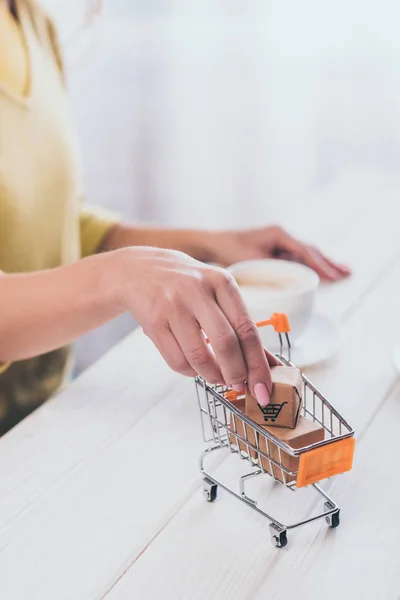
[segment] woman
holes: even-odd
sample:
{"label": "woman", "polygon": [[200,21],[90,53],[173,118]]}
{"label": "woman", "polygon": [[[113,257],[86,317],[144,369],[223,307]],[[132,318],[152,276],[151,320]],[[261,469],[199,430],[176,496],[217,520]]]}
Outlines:
{"label": "woman", "polygon": [[[331,262],[314,249],[295,240],[279,227],[269,227],[255,231],[223,232],[153,229],[124,224],[112,216],[81,205],[81,178],[76,141],[70,119],[63,79],[61,59],[53,24],[33,0],[0,0],[0,270],[0,360],[2,373],[0,377],[0,430],[5,431],[50,396],[60,385],[68,373],[69,352],[66,346],[78,337],[126,311],[130,311],[173,369],[189,377],[199,373],[211,382],[226,382],[241,391],[246,380],[261,405],[269,403],[270,377],[268,360],[273,360],[263,349],[257,332],[243,304],[235,282],[223,269],[205,265],[207,261],[225,265],[241,259],[284,254],[312,266],[323,278],[335,280],[348,273],[347,269]],[[215,352],[215,357],[205,343],[203,331],[208,335]]]}

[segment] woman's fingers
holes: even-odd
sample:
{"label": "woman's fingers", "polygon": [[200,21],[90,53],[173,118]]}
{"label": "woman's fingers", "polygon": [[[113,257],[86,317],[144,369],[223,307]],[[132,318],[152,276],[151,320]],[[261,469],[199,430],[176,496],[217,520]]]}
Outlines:
{"label": "woman's fingers", "polygon": [[332,281],[336,281],[350,274],[350,269],[343,265],[339,265],[335,263],[322,254],[318,249],[311,247],[305,247],[301,256],[302,262],[313,269],[324,279]]}
{"label": "woman's fingers", "polygon": [[[153,342],[156,346],[166,362],[172,370],[188,377],[194,377],[199,374],[209,383],[226,383],[238,392],[244,392],[244,382],[247,378],[247,375],[242,378],[242,382],[234,383],[230,381],[231,377],[228,375],[225,381],[215,357],[210,350],[200,329],[195,320],[192,320],[190,326],[186,321],[186,327],[178,327],[174,334],[168,325],[158,331],[158,335],[152,335]],[[281,364],[280,362],[271,352],[264,348],[264,353],[267,361],[270,367],[277,366]],[[194,335],[187,335],[191,328]],[[182,341],[179,344],[177,337]]]}
{"label": "woman's fingers", "polygon": [[196,370],[191,367],[181,347],[167,323],[162,326],[160,325],[151,337],[152,340],[168,365],[173,370],[183,375],[190,377],[194,377],[198,374]]}
{"label": "woman's fingers", "polygon": [[323,258],[331,267],[335,269],[344,277],[348,276],[351,274],[351,270],[349,266],[335,262],[326,256],[324,254],[320,253]]}
{"label": "woman's fingers", "polygon": [[330,281],[335,281],[339,279],[340,275],[337,270],[328,263],[325,259],[320,252],[312,247],[307,246],[303,246],[299,251],[300,258],[303,263],[308,266],[315,270],[321,278],[326,279]]}
{"label": "woman's fingers", "polygon": [[[207,344],[198,322],[194,317],[184,306],[180,306],[178,310],[174,310],[170,318],[170,326],[187,362],[195,373],[201,376],[209,383],[214,384],[228,382],[225,377],[226,373],[223,374],[222,370],[209,344]],[[218,308],[210,306],[211,311]]]}
{"label": "woman's fingers", "polygon": [[247,381],[250,389],[257,399],[260,405],[265,406],[269,403],[270,395],[272,388],[271,375],[268,360],[261,342],[258,331],[255,324],[248,314],[237,285],[233,278],[226,274],[223,279],[216,288],[216,299],[222,311],[235,332],[247,369]]}
{"label": "woman's fingers", "polygon": [[197,304],[195,308],[195,315],[202,328],[206,333],[223,377],[224,382],[238,391],[244,390],[244,384],[248,377],[248,369],[240,343],[237,335],[226,316],[217,304],[214,294],[210,296]]}
{"label": "woman's fingers", "polygon": [[281,255],[289,253],[293,259],[303,263],[311,268],[323,279],[331,281],[336,281],[345,275],[349,274],[350,270],[343,266],[340,267],[329,260],[317,249],[312,246],[303,243],[297,240],[285,231],[281,230],[276,241],[277,248],[279,248]]}
{"label": "woman's fingers", "polygon": [[[199,308],[196,320],[184,306],[178,307],[170,321],[171,327],[187,362],[194,371],[210,383],[225,383],[239,392],[244,391],[244,382],[248,380],[251,387],[251,379],[243,350],[238,336],[228,318],[216,304],[213,298],[205,300],[204,313]],[[264,355],[267,365],[274,366],[280,364],[277,358],[263,347],[260,353]],[[270,380],[269,370],[265,371],[265,361],[260,361],[266,374],[268,397],[265,393],[260,402],[264,404],[269,402]],[[203,334],[202,329],[209,332],[210,344],[207,344]],[[257,377],[257,383],[263,384],[263,374]],[[257,388],[263,396],[262,387]],[[241,297],[237,299],[241,304]],[[198,320],[202,323],[201,329]]]}
{"label": "woman's fingers", "polygon": [[281,364],[279,360],[269,351],[265,348],[264,347],[264,352],[267,360],[270,367],[277,366],[278,366]]}

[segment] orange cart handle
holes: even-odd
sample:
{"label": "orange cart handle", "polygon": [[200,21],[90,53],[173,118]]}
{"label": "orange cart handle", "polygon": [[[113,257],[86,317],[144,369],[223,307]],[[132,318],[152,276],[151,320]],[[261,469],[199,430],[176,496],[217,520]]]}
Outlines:
{"label": "orange cart handle", "polygon": [[256,327],[261,327],[269,325],[272,325],[277,333],[290,333],[290,328],[289,319],[285,313],[274,313],[269,320],[261,321],[256,323]]}

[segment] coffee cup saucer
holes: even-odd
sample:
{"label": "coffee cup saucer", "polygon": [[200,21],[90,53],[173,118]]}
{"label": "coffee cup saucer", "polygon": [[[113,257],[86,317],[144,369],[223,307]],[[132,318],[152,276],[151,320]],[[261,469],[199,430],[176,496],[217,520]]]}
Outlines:
{"label": "coffee cup saucer", "polygon": [[[339,350],[341,338],[340,330],[337,324],[330,319],[318,313],[314,313],[306,329],[301,336],[292,342],[291,357],[291,362],[295,365],[301,368],[309,367],[325,361],[332,357]],[[261,340],[263,338],[262,329],[260,329]],[[284,346],[284,356],[288,355]],[[271,351],[276,351],[276,348],[271,348]]]}

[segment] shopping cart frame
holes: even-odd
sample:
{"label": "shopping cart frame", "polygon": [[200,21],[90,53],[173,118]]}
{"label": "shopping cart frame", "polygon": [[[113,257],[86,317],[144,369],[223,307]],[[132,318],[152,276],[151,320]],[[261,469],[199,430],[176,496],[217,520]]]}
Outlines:
{"label": "shopping cart frame", "polygon": [[[340,524],[340,507],[320,486],[317,481],[309,485],[325,500],[323,510],[304,519],[290,524],[283,523],[258,506],[258,502],[246,493],[246,484],[248,480],[263,474],[267,474],[280,483],[293,491],[297,489],[296,479],[299,472],[288,469],[284,463],[287,456],[300,459],[301,455],[336,442],[354,437],[354,430],[348,423],[306,376],[302,375],[303,385],[303,396],[301,414],[320,424],[328,435],[323,441],[298,449],[293,449],[244,415],[225,395],[230,390],[225,386],[208,385],[200,376],[195,379],[198,400],[201,417],[203,440],[211,445],[200,456],[200,467],[203,478],[203,489],[206,500],[212,502],[216,499],[218,485],[262,515],[270,521],[270,530],[272,542],[279,548],[287,545],[287,531],[324,518],[330,527],[335,528]],[[234,490],[220,479],[215,476],[206,467],[206,459],[220,449],[228,449],[251,464],[252,470],[239,478],[239,492]],[[276,355],[282,365],[294,366],[282,353]],[[265,451],[260,448],[259,439],[260,434],[266,439]],[[271,456],[271,443],[278,452],[278,457]],[[237,422],[242,424],[243,434],[237,432]],[[254,440],[249,440],[248,429],[254,432]],[[264,469],[265,460],[269,466],[268,470]]]}

